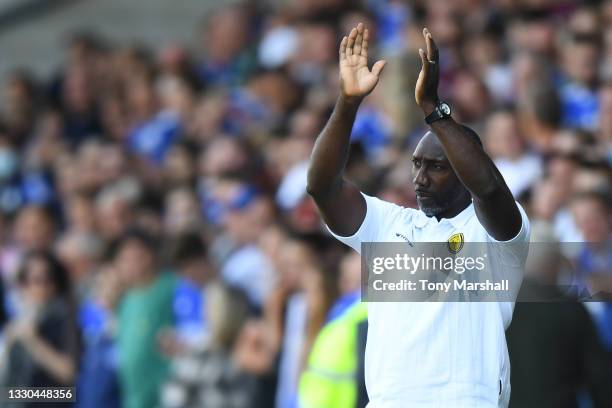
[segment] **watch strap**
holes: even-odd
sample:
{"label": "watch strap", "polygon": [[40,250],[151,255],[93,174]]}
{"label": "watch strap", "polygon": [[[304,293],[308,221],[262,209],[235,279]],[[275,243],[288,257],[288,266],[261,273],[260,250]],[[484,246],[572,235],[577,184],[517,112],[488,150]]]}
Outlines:
{"label": "watch strap", "polygon": [[441,106],[443,102],[438,102],[435,107],[433,111],[428,115],[425,117],[425,121],[427,124],[431,124],[436,121],[450,117],[450,114],[446,114],[441,108]]}

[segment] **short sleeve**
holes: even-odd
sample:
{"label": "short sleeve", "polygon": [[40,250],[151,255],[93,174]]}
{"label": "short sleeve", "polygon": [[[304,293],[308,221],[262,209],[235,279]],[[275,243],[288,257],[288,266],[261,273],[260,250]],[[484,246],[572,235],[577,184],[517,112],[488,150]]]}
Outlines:
{"label": "short sleeve", "polygon": [[502,241],[497,240],[491,236],[487,232],[488,239],[490,242],[497,243],[515,243],[524,242],[528,243],[530,238],[530,223],[525,211],[520,204],[516,202],[518,208],[521,216],[521,228],[515,237],[511,238],[510,240]]}
{"label": "short sleeve", "polygon": [[359,253],[361,252],[361,242],[377,242],[382,240],[382,234],[387,231],[389,225],[401,211],[402,207],[362,193],[366,203],[366,214],[362,223],[357,231],[353,235],[347,236],[343,236],[336,234],[326,224],[326,227],[335,238],[341,242],[352,248]]}
{"label": "short sleeve", "polygon": [[[517,206],[521,215],[522,221],[521,229],[516,236],[506,241],[499,241],[488,235],[488,240],[489,252],[491,256],[491,261],[494,267],[496,281],[508,280],[512,293],[517,294],[523,278],[526,259],[529,251],[530,231],[530,225],[529,220],[524,210],[518,202]],[[500,302],[499,305],[505,329],[509,326],[511,320],[514,307],[514,301],[510,302]]]}

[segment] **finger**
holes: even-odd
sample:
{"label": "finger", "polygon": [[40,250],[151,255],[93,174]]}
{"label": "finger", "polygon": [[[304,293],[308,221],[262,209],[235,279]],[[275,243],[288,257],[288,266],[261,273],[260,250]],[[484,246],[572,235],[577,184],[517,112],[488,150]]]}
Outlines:
{"label": "finger", "polygon": [[432,35],[430,31],[428,36],[431,47],[431,61],[435,61],[438,62],[439,57],[439,53],[437,45],[434,40]]}
{"label": "finger", "polygon": [[344,36],[341,41],[339,51],[340,59],[342,59],[346,58],[346,52],[348,40],[349,39],[345,36]]}
{"label": "finger", "polygon": [[354,48],[353,49],[353,53],[356,55],[360,55],[362,46],[363,36],[363,32],[364,28],[362,23],[357,24],[357,36],[355,42]]}
{"label": "finger", "polygon": [[384,60],[379,60],[373,65],[372,69],[372,73],[378,77],[382,72],[384,68],[386,65],[386,61]]}
{"label": "finger", "polygon": [[368,54],[368,45],[369,35],[369,31],[367,28],[364,32],[363,37],[361,52],[361,54],[362,56],[367,58]]}
{"label": "finger", "polygon": [[431,32],[427,29],[426,37],[427,51],[428,60],[437,62],[438,60],[438,49],[433,39]]}
{"label": "finger", "polygon": [[357,29],[353,28],[350,33],[348,38],[348,42],[346,52],[347,55],[352,55],[353,53],[353,49],[355,42],[355,41],[357,34]]}
{"label": "finger", "polygon": [[433,53],[432,44],[432,38],[431,34],[427,28],[424,28],[423,32],[425,37],[426,42],[427,58],[430,61],[434,61],[433,57],[434,57]]}
{"label": "finger", "polygon": [[429,63],[427,59],[425,51],[423,49],[419,49],[419,54],[421,58],[422,66],[422,70],[426,73],[428,72],[429,68]]}

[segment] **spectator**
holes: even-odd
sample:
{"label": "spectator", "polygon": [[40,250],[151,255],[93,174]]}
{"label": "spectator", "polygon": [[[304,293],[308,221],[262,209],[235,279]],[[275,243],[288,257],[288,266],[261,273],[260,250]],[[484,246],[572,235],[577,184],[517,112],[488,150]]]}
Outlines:
{"label": "spectator", "polygon": [[234,85],[242,82],[253,68],[253,57],[247,49],[251,26],[248,12],[244,7],[234,6],[221,9],[209,16],[204,25],[202,36],[202,42],[205,46],[206,60],[201,63],[199,70],[201,81],[206,84],[217,85]]}
{"label": "spectator", "polygon": [[579,250],[576,259],[579,274],[577,283],[579,288],[583,289],[586,296],[594,297],[608,302],[587,302],[586,305],[591,313],[605,346],[612,351],[612,239],[609,200],[605,194],[592,192],[577,195],[572,201],[571,206],[577,225],[584,238],[584,242]]}
{"label": "spectator", "polygon": [[2,279],[0,279],[0,332],[3,332],[4,328],[5,325],[8,319],[8,318],[5,306],[5,297],[4,284]]}
{"label": "spectator", "polygon": [[[60,387],[73,386],[77,372],[79,351],[79,345],[74,307],[69,277],[62,264],[51,253],[36,249],[25,256],[18,278],[22,303],[22,307],[19,314],[5,329],[5,347],[7,355],[2,381],[3,386],[20,387]],[[56,404],[56,406],[65,406],[65,404]]]}
{"label": "spectator", "polygon": [[75,233],[62,237],[58,243],[57,252],[59,257],[65,265],[72,283],[75,296],[79,300],[83,299],[87,294],[90,288],[95,269],[98,264],[101,254],[102,249],[100,241],[94,236],[83,233]]}
{"label": "spectator", "polygon": [[[223,284],[243,289],[258,318],[250,316],[231,348],[211,359],[234,364],[254,388],[250,407],[293,407],[298,401],[299,381],[322,333],[347,315],[342,313],[358,286],[358,259],[345,257],[341,247],[330,243],[312,199],[305,193],[305,172],[316,137],[334,106],[338,90],[337,52],[340,34],[360,21],[370,28],[369,53],[388,62],[377,90],[357,114],[346,177],[365,191],[403,206],[416,207],[411,170],[415,136],[424,133],[423,117],[414,102],[414,86],[420,65],[421,28],[426,25],[438,40],[441,62],[440,97],[449,103],[455,117],[482,129],[483,141],[515,195],[529,212],[531,220],[553,229],[563,255],[571,260],[579,287],[604,294],[610,236],[608,201],[612,156],[612,1],[533,1],[270,0],[233,2],[207,11],[201,26],[181,28],[195,31],[195,47],[169,36],[169,27],[160,23],[153,47],[135,45],[117,29],[108,43],[96,31],[71,33],[56,70],[47,78],[43,66],[12,69],[0,85],[0,267],[7,328],[21,323],[24,293],[17,277],[28,252],[52,252],[66,267],[83,337],[83,353],[70,353],[73,362],[81,360],[74,380],[87,396],[77,403],[83,407],[154,406],[159,402],[158,387],[167,380],[169,360],[201,362],[194,345],[204,345],[213,330],[205,287]],[[558,305],[517,305],[512,356],[517,405],[533,392],[534,403],[547,403],[556,395],[573,403],[576,385],[604,381],[596,373],[586,378],[589,352],[580,345],[592,340],[582,306],[565,303]],[[605,344],[612,344],[611,303],[584,302]],[[104,6],[125,17],[112,25],[135,21],[116,1]],[[188,388],[198,393],[218,377],[203,375]],[[360,321],[356,340],[363,346],[366,326]],[[215,305],[217,318],[235,308]],[[173,9],[177,15],[192,12],[190,6]],[[556,270],[559,284],[571,284]],[[526,329],[534,341],[522,342]],[[30,374],[16,370],[15,380]],[[554,337],[555,327],[568,335]],[[590,399],[599,402],[595,387]],[[360,392],[360,407],[368,397]]]}
{"label": "spectator", "polygon": [[159,271],[156,245],[151,237],[141,231],[133,230],[125,234],[117,245],[115,264],[119,278],[126,289],[117,307],[117,341],[119,364],[119,375],[122,394],[122,407],[127,408],[137,408],[147,406],[156,406],[159,402],[159,388],[166,380],[168,373],[168,361],[162,354],[160,347],[160,335],[164,329],[171,328],[173,324],[172,305],[172,298],[176,287],[175,278],[171,273]]}
{"label": "spectator", "polygon": [[519,294],[519,300],[516,304],[512,323],[507,332],[507,339],[512,370],[511,375],[512,392],[510,400],[510,407],[579,407],[582,392],[586,392],[593,407],[607,407],[612,402],[609,384],[612,354],[605,351],[599,339],[591,317],[584,306],[561,292],[555,285],[563,263],[559,245],[550,226],[532,225],[532,244],[526,266],[526,278]]}
{"label": "spectator", "polygon": [[191,233],[182,235],[177,238],[172,256],[172,264],[176,266],[179,277],[177,283],[173,301],[173,306],[175,326],[175,333],[168,338],[170,348],[184,348],[193,349],[204,343],[207,338],[208,327],[205,319],[206,313],[205,302],[202,289],[216,278],[212,266],[208,263],[205,245],[199,235]]}
{"label": "spectator", "polygon": [[28,135],[32,128],[39,104],[39,90],[35,80],[27,70],[18,69],[10,73],[6,82],[6,110],[3,112],[6,123],[7,133],[11,142],[18,146],[22,146],[26,143]]}
{"label": "spectator", "polygon": [[526,151],[526,147],[520,135],[516,120],[512,111],[500,111],[490,115],[487,124],[486,134],[485,136],[487,149],[505,180],[513,195],[518,198],[523,193],[530,188],[532,183],[536,180],[540,178],[542,171],[542,165],[539,157]]}
{"label": "spectator", "polygon": [[196,233],[206,226],[203,221],[199,203],[196,195],[193,191],[187,188],[178,188],[168,192],[166,196],[164,220],[163,219],[164,228],[167,234],[172,237],[179,236],[183,234]]}
{"label": "spectator", "polygon": [[79,64],[75,64],[68,68],[62,82],[61,97],[61,101],[64,112],[64,130],[69,142],[72,146],[76,146],[89,138],[98,136],[102,129],[99,121],[98,112],[98,107],[96,103],[93,75],[84,65]]}
{"label": "spectator", "polygon": [[121,408],[121,395],[118,375],[117,346],[115,340],[115,320],[112,312],[121,294],[121,289],[116,270],[111,266],[106,266],[97,272],[92,285],[93,289],[82,302],[79,312],[79,322],[83,337],[83,343],[84,347],[77,386],[79,391],[77,406],[84,408]]}
{"label": "spectator", "polygon": [[604,195],[593,192],[581,194],[573,198],[571,206],[577,225],[582,233],[585,242],[578,257],[579,268],[589,288],[589,292],[595,295],[599,293],[605,297],[612,296],[612,237],[610,223],[609,201]]}
{"label": "spectator", "polygon": [[563,49],[563,66],[567,80],[561,89],[561,96],[564,121],[567,126],[594,130],[599,109],[599,104],[595,88],[598,73],[597,69],[599,54],[599,46],[595,38],[578,34],[574,34],[572,38]]}
{"label": "spectator", "polygon": [[330,275],[323,273],[322,266],[317,260],[311,246],[299,240],[290,240],[282,244],[276,266],[279,282],[266,307],[266,317],[273,331],[273,342],[279,350],[279,381],[276,396],[276,407],[291,407],[298,402],[297,388],[300,374],[305,367],[306,361],[317,333],[323,324],[331,302],[335,295],[335,282],[330,283]]}
{"label": "spectator", "polygon": [[218,239],[213,242],[213,251],[218,250],[219,261],[223,263],[220,273],[223,279],[229,284],[241,287],[247,294],[255,306],[261,307],[265,299],[269,295],[272,285],[272,268],[269,261],[255,243],[258,236],[269,223],[272,217],[270,200],[258,192],[256,187],[237,180],[226,178],[216,182],[205,203],[209,217],[218,218],[226,233],[224,242]]}
{"label": "spectator", "polygon": [[187,407],[200,406],[214,408],[234,408],[251,407],[256,390],[254,377],[245,372],[237,363],[235,356],[237,341],[249,317],[249,303],[247,297],[239,290],[227,286],[215,284],[208,287],[206,295],[206,308],[207,320],[210,325],[210,338],[205,348],[176,358],[172,364],[172,373],[170,379],[161,392],[164,407]]}
{"label": "spectator", "polygon": [[55,237],[55,225],[48,210],[38,206],[29,206],[23,208],[19,213],[16,220],[15,231],[15,238],[18,245],[23,251],[49,249],[51,246]]}
{"label": "spectator", "polygon": [[315,340],[308,358],[308,362],[300,378],[299,387],[299,399],[301,407],[311,407],[328,406],[354,408],[364,406],[367,401],[364,378],[363,354],[365,353],[365,340],[363,336],[367,331],[367,309],[364,303],[360,302],[360,284],[361,264],[360,257],[355,251],[344,256],[340,268],[341,272],[339,283],[342,293],[328,312],[325,324]]}

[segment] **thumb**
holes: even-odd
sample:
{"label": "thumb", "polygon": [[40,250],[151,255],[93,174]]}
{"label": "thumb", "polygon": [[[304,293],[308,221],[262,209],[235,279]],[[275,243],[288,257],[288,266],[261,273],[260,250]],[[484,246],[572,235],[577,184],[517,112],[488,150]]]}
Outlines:
{"label": "thumb", "polygon": [[379,60],[373,65],[372,69],[372,73],[378,77],[382,72],[384,68],[386,65],[386,61],[384,60]]}
{"label": "thumb", "polygon": [[422,69],[425,73],[428,71],[429,67],[429,61],[427,60],[425,51],[423,49],[419,49],[419,54],[421,58],[422,65]]}

